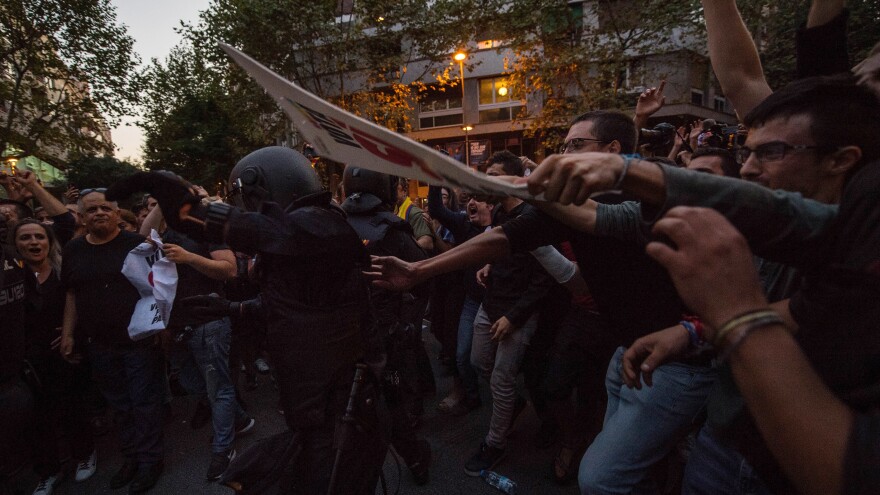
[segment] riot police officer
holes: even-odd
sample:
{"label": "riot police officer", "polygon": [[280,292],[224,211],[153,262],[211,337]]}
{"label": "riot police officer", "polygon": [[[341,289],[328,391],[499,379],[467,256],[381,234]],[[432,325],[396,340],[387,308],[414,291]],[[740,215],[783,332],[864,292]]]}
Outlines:
{"label": "riot police officer", "polygon": [[[122,198],[144,189],[157,198],[170,226],[195,238],[224,242],[234,250],[259,256],[256,270],[267,329],[267,346],[277,373],[279,390],[287,424],[301,442],[302,449],[286,471],[280,485],[284,493],[313,494],[326,492],[333,476],[337,493],[374,493],[386,449],[376,421],[376,397],[369,374],[355,373],[356,365],[364,360],[372,321],[368,309],[368,286],[360,273],[370,260],[358,234],[346,223],[343,212],[332,205],[308,159],[290,148],[266,147],[243,157],[230,173],[231,198],[240,209],[220,202],[202,206],[184,181],[166,172],[143,172],[117,183],[107,191],[107,198]],[[343,418],[357,428],[346,428],[344,446],[333,440],[335,431],[343,425]],[[247,305],[230,304],[222,308],[241,312]],[[351,395],[354,375],[361,381]]]}
{"label": "riot police officer", "polygon": [[[382,376],[382,389],[387,403],[391,421],[389,441],[403,458],[409,468],[415,482],[420,485],[427,483],[431,453],[430,444],[417,435],[407,412],[419,393],[416,346],[422,345],[419,331],[429,294],[429,287],[424,284],[408,292],[395,292],[373,287],[371,291],[371,301],[375,315],[377,331],[381,339],[388,360]],[[418,261],[428,258],[415,240],[410,224],[391,212],[396,198],[397,177],[391,176],[349,165],[343,173],[343,187],[347,196],[341,207],[346,212],[348,222],[357,232],[370,255],[393,256],[409,261]]]}

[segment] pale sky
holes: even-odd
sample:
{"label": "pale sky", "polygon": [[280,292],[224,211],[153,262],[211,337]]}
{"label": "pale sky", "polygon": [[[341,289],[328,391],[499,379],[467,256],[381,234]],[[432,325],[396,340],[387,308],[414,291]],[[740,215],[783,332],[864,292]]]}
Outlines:
{"label": "pale sky", "polygon": [[[127,26],[129,34],[135,39],[135,49],[140,56],[143,64],[148,64],[151,58],[164,59],[170,51],[180,40],[180,36],[173,29],[179,26],[181,21],[196,22],[199,12],[205,10],[210,5],[210,0],[110,0],[117,10],[117,21]],[[132,116],[123,118],[121,125],[112,130],[112,139],[117,146],[116,157],[120,159],[132,159],[138,161],[142,159],[141,147],[143,143],[143,134],[141,129],[134,125],[135,118]]]}

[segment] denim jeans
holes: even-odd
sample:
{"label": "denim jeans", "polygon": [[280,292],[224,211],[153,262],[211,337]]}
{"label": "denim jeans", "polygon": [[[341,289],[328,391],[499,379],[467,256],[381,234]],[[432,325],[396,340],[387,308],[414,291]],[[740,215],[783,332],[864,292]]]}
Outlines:
{"label": "denim jeans", "polygon": [[160,350],[155,346],[122,347],[93,342],[88,344],[88,353],[99,389],[116,413],[121,448],[124,456],[140,464],[149,465],[159,462],[163,457],[162,432],[161,385],[159,380]]}
{"label": "denim jeans", "polygon": [[630,389],[622,381],[622,357],[626,349],[620,346],[612,357],[606,376],[606,386],[608,401],[603,428],[581,460],[579,471],[580,492],[595,495],[632,493],[636,494],[657,493],[656,489],[646,475],[651,467],[668,453],[704,407],[717,374],[712,368],[672,362],[658,367],[653,373],[653,386],[642,385],[641,389]]}
{"label": "denim jeans", "polygon": [[717,438],[710,426],[704,425],[698,433],[695,445],[689,457],[683,480],[682,495],[698,495],[702,494],[711,495],[769,495],[770,491],[766,488],[749,463],[733,448],[726,445]]}
{"label": "denim jeans", "polygon": [[474,321],[472,359],[473,363],[483,376],[489,379],[493,402],[493,409],[488,433],[485,440],[487,445],[498,448],[506,448],[507,435],[510,428],[516,400],[516,381],[522,361],[529,343],[537,328],[537,315],[533,315],[520,327],[511,332],[499,341],[492,341],[490,330],[493,323],[481,306]]}
{"label": "denim jeans", "polygon": [[229,364],[229,354],[231,339],[231,327],[229,318],[224,318],[193,327],[186,341],[187,352],[182,353],[178,352],[174,356],[180,369],[181,384],[191,393],[206,394],[212,410],[212,424],[214,432],[212,447],[212,453],[224,453],[231,447],[235,437],[235,421],[241,421],[248,417],[236,400],[236,394],[231,378]]}
{"label": "denim jeans", "polygon": [[465,296],[464,302],[459,320],[456,355],[456,364],[467,397],[472,400],[479,399],[479,392],[478,377],[475,369],[471,362],[471,352],[473,344],[474,321],[481,302],[469,296]]}

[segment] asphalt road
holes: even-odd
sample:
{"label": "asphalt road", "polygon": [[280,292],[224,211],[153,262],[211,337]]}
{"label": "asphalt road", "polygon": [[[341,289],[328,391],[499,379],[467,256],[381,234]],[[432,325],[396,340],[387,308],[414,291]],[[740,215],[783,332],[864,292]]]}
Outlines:
{"label": "asphalt road", "polygon": [[[453,380],[437,374],[436,352],[438,344],[427,331],[425,337],[434,366],[438,389],[437,396],[426,401],[426,411],[421,432],[431,444],[434,452],[429,484],[420,487],[413,484],[406,467],[401,464],[399,469],[391,454],[386,460],[384,471],[389,493],[414,494],[495,494],[500,493],[481,479],[464,475],[463,465],[475,452],[488,427],[491,403],[487,383],[481,383],[484,406],[465,417],[457,418],[437,412],[435,405],[450,389]],[[233,494],[232,490],[214,483],[206,482],[204,478],[210,455],[210,425],[194,431],[188,423],[195,404],[191,397],[176,397],[173,403],[174,416],[165,429],[165,472],[150,494]],[[578,494],[576,484],[561,488],[553,482],[551,468],[556,446],[540,451],[536,446],[536,434],[539,423],[531,407],[527,407],[518,419],[511,436],[507,456],[495,470],[518,483],[517,494]],[[115,430],[98,438],[98,470],[92,478],[82,483],[74,483],[72,472],[76,467],[71,463],[66,464],[66,475],[56,489],[55,494],[125,494],[125,489],[109,490],[109,480],[122,462],[116,446]],[[255,441],[281,431],[285,428],[283,418],[277,411],[277,393],[272,388],[267,377],[259,376],[260,385],[256,390],[242,392],[249,411],[257,422],[252,433],[237,440],[236,448],[240,452]]]}

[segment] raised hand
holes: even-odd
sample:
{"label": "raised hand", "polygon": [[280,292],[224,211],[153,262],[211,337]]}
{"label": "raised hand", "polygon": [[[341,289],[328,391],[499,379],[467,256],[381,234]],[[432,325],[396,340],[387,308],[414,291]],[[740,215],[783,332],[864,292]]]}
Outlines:
{"label": "raised hand", "polygon": [[542,163],[527,179],[528,191],[534,195],[543,194],[546,201],[554,201],[564,204],[582,205],[592,193],[611,190],[623,170],[624,159],[620,155],[607,153],[590,152],[563,155],[555,154],[545,159]]}
{"label": "raised hand", "polygon": [[153,171],[151,172],[140,172],[119,181],[112,185],[105,193],[107,199],[111,201],[122,200],[137,192],[147,192],[158,201],[167,223],[174,229],[187,234],[197,240],[203,238],[205,210],[201,205],[199,197],[192,192],[189,183],[172,173],[165,171]]}
{"label": "raised hand", "polygon": [[712,342],[712,335],[719,326],[738,315],[768,306],[759,282],[748,244],[742,234],[719,213],[708,208],[677,207],[670,210],[653,228],[654,233],[668,238],[674,243],[675,247],[663,242],[651,242],[646,249],[648,254],[667,269],[683,301],[700,316],[705,324],[705,339]]}
{"label": "raised hand", "polygon": [[373,285],[377,287],[389,290],[400,291],[408,290],[422,281],[412,264],[395,257],[384,257],[372,256],[370,271],[365,271],[364,275],[371,280]]}
{"label": "raised hand", "polygon": [[665,79],[660,82],[659,87],[652,87],[641,93],[636,103],[635,114],[638,119],[646,119],[661,109],[665,103],[665,97],[664,93],[666,82]]}

